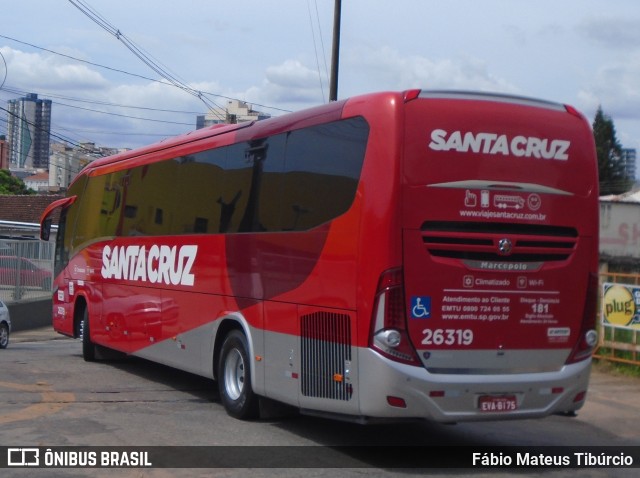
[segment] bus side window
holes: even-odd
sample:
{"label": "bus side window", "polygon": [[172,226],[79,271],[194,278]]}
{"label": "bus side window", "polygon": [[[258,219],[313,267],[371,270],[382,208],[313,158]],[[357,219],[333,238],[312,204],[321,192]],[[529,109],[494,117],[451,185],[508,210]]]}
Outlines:
{"label": "bus side window", "polygon": [[75,226],[74,242],[70,248],[75,249],[88,245],[105,236],[105,214],[102,214],[105,187],[109,175],[89,176],[85,191],[82,195],[82,199],[79,205],[78,216]]}
{"label": "bus side window", "polygon": [[142,235],[162,235],[173,234],[174,221],[180,216],[180,206],[177,202],[176,197],[177,181],[179,165],[172,159],[141,166],[132,169],[125,179],[124,188],[124,212],[119,235],[127,236]]}
{"label": "bus side window", "polygon": [[353,118],[346,120],[320,125],[291,132],[287,142],[283,191],[284,197],[282,213],[286,230],[304,230],[315,227],[340,215],[348,210],[354,199],[364,158],[368,133],[368,126],[363,118]]}
{"label": "bus side window", "polygon": [[[284,160],[286,140],[285,133],[263,139],[258,143],[246,143],[247,147],[246,154],[250,156],[253,166],[253,175],[251,189],[250,205],[253,201],[252,209],[248,210],[251,214],[250,230],[255,232],[266,231],[282,231],[282,220],[281,209]],[[249,214],[246,214],[248,223]]]}
{"label": "bus side window", "polygon": [[179,166],[177,177],[178,189],[176,195],[176,201],[180,208],[180,213],[174,216],[174,225],[171,231],[176,234],[205,233],[216,233],[220,232],[221,213],[218,201],[222,194],[224,169],[226,162],[226,148],[218,148],[197,153],[191,156],[178,158]]}
{"label": "bus side window", "polygon": [[221,194],[217,201],[220,208],[220,228],[219,232],[223,233],[246,232],[241,230],[241,220],[245,215],[250,193],[253,164],[250,159],[246,158],[245,151],[246,147],[244,143],[238,143],[225,148],[227,155],[227,160],[224,175],[224,179]]}

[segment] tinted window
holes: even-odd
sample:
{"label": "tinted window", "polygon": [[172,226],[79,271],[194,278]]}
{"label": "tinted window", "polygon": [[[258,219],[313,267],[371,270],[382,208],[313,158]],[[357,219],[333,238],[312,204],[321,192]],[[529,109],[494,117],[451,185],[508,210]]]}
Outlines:
{"label": "tinted window", "polygon": [[283,217],[283,230],[304,230],[314,227],[340,215],[347,211],[354,199],[365,151],[368,134],[368,126],[362,117],[326,124],[291,132],[288,139],[285,162],[282,211]]}
{"label": "tinted window", "polygon": [[179,163],[173,159],[130,169],[120,179],[123,206],[118,215],[118,227],[116,232],[118,236],[150,235],[163,235],[172,234],[180,213],[177,209],[176,191]]}
{"label": "tinted window", "polygon": [[226,148],[219,148],[180,158],[177,182],[177,210],[172,230],[175,234],[206,233],[220,233],[220,222],[221,218],[219,202],[223,185],[223,177],[226,161]]}
{"label": "tinted window", "polygon": [[69,187],[68,196],[77,196],[76,201],[70,206],[61,211],[56,239],[55,260],[55,275],[59,274],[64,267],[68,263],[72,250],[73,245],[72,242],[79,210],[79,206],[87,180],[87,176],[81,176]]}
{"label": "tinted window", "polygon": [[102,231],[105,227],[105,220],[111,219],[102,212],[109,210],[110,205],[104,205],[103,200],[105,196],[105,187],[108,183],[109,177],[108,175],[90,177],[79,202],[78,218],[75,225],[75,236],[73,242],[73,249],[84,247],[98,238],[104,236]]}
{"label": "tinted window", "polygon": [[78,208],[81,219],[76,223],[74,247],[84,246],[93,241],[116,236],[285,231],[310,229],[334,218],[348,210],[354,199],[366,148],[369,127],[363,118],[352,118],[210,150],[99,176],[90,177],[84,194],[76,193],[81,199],[69,210],[67,220],[71,220]]}
{"label": "tinted window", "polygon": [[256,187],[259,207],[257,214],[259,221],[258,227],[252,230],[271,231],[279,231],[283,230],[282,208],[284,180],[283,175],[287,135],[281,134],[269,138],[259,145],[253,145],[253,154],[255,163],[261,158],[259,183]]}

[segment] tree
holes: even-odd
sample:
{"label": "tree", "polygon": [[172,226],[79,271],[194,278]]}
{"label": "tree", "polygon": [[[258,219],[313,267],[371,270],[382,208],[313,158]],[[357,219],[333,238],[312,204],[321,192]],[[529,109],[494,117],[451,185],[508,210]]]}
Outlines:
{"label": "tree", "polygon": [[11,175],[9,171],[5,170],[0,170],[0,194],[5,195],[27,195],[35,193],[33,190],[27,188],[23,181],[20,179]]}
{"label": "tree", "polygon": [[613,121],[609,116],[604,114],[601,105],[597,111],[592,125],[597,154],[600,189],[600,195],[619,194],[623,193],[631,189],[633,182],[633,178],[629,178],[622,155],[622,148],[616,137],[615,127]]}

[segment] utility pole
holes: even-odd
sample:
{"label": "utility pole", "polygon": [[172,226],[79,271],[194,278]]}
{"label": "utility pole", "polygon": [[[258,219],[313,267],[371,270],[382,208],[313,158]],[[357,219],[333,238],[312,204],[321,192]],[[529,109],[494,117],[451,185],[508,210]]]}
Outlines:
{"label": "utility pole", "polygon": [[335,0],[334,11],[333,38],[332,49],[331,72],[330,84],[329,101],[337,101],[338,80],[339,58],[340,31],[341,15],[341,0]]}

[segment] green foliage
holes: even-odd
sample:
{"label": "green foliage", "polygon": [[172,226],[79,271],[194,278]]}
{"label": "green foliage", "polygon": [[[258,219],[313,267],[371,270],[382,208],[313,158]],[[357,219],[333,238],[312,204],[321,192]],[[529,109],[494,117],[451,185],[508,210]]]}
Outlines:
{"label": "green foliage", "polygon": [[604,114],[600,106],[596,113],[593,124],[593,131],[597,154],[600,186],[600,195],[620,194],[630,190],[635,179],[628,177],[622,157],[622,148],[616,137],[615,127],[612,120],[609,116]]}
{"label": "green foliage", "polygon": [[600,371],[614,375],[618,375],[628,377],[640,378],[640,366],[627,363],[618,363],[609,361],[605,358],[596,358],[593,363],[595,368]]}
{"label": "green foliage", "polygon": [[34,194],[33,190],[27,188],[22,180],[18,178],[11,175],[9,171],[5,170],[0,170],[0,194],[5,195],[27,195]]}

